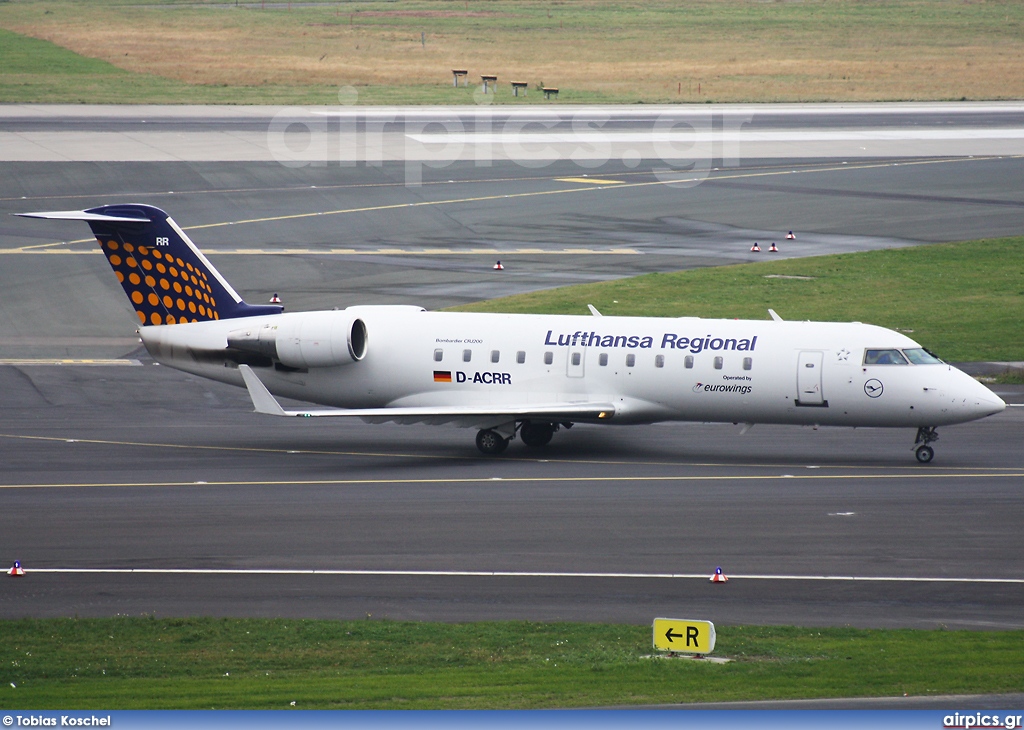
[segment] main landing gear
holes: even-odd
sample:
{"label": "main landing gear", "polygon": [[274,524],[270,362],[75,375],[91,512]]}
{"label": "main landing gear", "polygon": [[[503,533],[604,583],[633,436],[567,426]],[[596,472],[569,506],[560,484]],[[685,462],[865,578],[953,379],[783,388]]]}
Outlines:
{"label": "main landing gear", "polygon": [[939,439],[938,435],[935,427],[919,427],[914,446],[912,447],[915,451],[916,458],[921,463],[928,463],[934,458],[934,450],[929,444]]}
{"label": "main landing gear", "polygon": [[524,421],[521,426],[519,432],[520,437],[524,444],[532,448],[541,448],[547,445],[551,440],[555,431],[559,428],[557,424],[540,422]]}
{"label": "main landing gear", "polygon": [[508,444],[511,439],[505,437],[496,431],[488,429],[479,431],[476,438],[476,444],[478,449],[483,453],[489,455],[496,455],[501,453],[507,448]]}
{"label": "main landing gear", "polygon": [[[542,448],[550,442],[555,432],[562,426],[571,429],[572,423],[558,423],[527,421],[523,421],[518,428],[519,435],[525,445],[531,448]],[[483,454],[496,455],[504,452],[515,433],[514,429],[511,436],[506,436],[497,429],[486,429],[478,432],[476,439],[476,445]]]}

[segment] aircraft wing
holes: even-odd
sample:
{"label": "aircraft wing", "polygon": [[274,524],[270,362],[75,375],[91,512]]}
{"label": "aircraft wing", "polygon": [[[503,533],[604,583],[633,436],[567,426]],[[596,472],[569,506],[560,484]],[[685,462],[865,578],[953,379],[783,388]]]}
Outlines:
{"label": "aircraft wing", "polygon": [[386,422],[444,424],[451,423],[466,427],[490,428],[515,420],[534,419],[551,421],[588,419],[601,420],[611,419],[615,413],[615,406],[609,403],[562,403],[529,405],[517,407],[505,405],[414,407],[394,407],[363,409],[333,409],[285,410],[248,365],[240,364],[239,368],[253,403],[255,412],[277,416],[314,417],[356,417],[370,423],[382,423]]}

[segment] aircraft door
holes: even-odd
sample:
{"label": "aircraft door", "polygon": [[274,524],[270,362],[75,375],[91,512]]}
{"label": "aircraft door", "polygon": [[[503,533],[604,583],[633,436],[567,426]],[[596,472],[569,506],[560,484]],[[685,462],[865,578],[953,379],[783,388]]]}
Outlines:
{"label": "aircraft door", "polygon": [[567,376],[574,378],[582,378],[584,375],[585,358],[586,348],[571,348],[568,354],[567,365]]}
{"label": "aircraft door", "polygon": [[800,351],[798,359],[797,386],[798,390],[796,404],[800,406],[810,406],[827,407],[827,401],[823,398],[822,383],[822,369],[824,353],[820,351]]}

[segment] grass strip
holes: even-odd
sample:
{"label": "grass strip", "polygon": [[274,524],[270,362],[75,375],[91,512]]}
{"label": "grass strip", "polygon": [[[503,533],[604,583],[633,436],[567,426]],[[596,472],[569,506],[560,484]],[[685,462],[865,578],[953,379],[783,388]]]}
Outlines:
{"label": "grass strip", "polygon": [[[1024,5],[1014,0],[967,2],[960,0],[803,0],[799,2],[692,0],[558,0],[468,0],[458,3],[429,0],[340,0],[294,3],[185,2],[90,0],[86,14],[78,0],[24,0],[0,3],[0,27],[112,64],[138,79],[106,74],[81,91],[41,54],[14,76],[0,84],[0,101],[77,101],[127,103],[159,100],[168,103],[264,103],[339,104],[339,88],[362,104],[581,103],[692,103],[721,102],[1018,99],[1024,97]],[[477,95],[481,74],[498,74],[498,94]],[[451,69],[468,69],[471,88],[453,88]],[[528,97],[513,97],[510,80],[529,84]],[[541,86],[559,87],[557,100],[544,102]]]}
{"label": "grass strip", "polygon": [[899,330],[949,361],[1024,361],[1024,259],[1020,254],[1024,237],[1011,237],[736,265],[669,273],[654,273],[621,280],[559,288],[461,306],[459,311],[570,314],[588,314],[587,304],[593,304],[603,315],[767,319],[770,307],[786,320],[861,321]]}
{"label": "grass strip", "polygon": [[[191,84],[154,74],[122,69],[106,61],[81,55],[48,41],[25,36],[0,28],[0,103],[68,103],[153,104],[176,103],[216,104],[337,104],[337,87],[303,85],[299,87],[269,84],[262,86],[229,86],[225,84]],[[382,100],[378,103],[413,103],[394,90],[395,101]]]}
{"label": "grass strip", "polygon": [[719,626],[716,655],[734,659],[723,666],[677,659],[652,659],[650,626],[512,622],[453,624],[398,622],[386,620],[338,621],[319,620],[120,617],[99,619],[29,619],[0,622],[0,704],[5,708],[62,709],[247,709],[548,708],[763,699],[1022,692],[1024,631],[992,632]]}

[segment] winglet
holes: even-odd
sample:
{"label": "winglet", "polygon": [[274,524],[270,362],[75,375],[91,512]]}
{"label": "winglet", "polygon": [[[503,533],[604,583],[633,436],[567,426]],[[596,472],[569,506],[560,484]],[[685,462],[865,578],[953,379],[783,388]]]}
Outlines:
{"label": "winglet", "polygon": [[773,309],[769,308],[768,311],[770,315],[774,321],[779,322],[784,321],[782,317],[777,314]]}
{"label": "winglet", "polygon": [[248,365],[240,364],[239,368],[252,401],[256,412],[269,415],[282,416],[288,415],[278,402]]}

